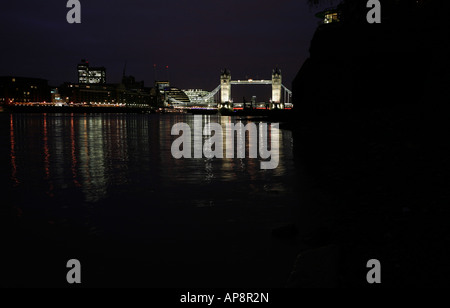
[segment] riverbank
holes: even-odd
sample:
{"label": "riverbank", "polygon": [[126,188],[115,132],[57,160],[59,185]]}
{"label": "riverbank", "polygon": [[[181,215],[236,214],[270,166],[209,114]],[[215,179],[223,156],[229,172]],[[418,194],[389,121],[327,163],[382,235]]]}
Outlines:
{"label": "riverbank", "polygon": [[[407,112],[402,108],[388,110],[382,109],[364,112],[350,111],[310,117],[310,121],[303,121],[294,132],[296,168],[302,170],[299,183],[306,187],[306,202],[299,205],[298,225],[305,226],[312,235],[301,240],[310,243],[309,253],[316,256],[312,259],[300,258],[298,279],[294,286],[315,286],[322,277],[305,272],[305,268],[313,272],[334,265],[334,286],[345,287],[352,286],[361,287],[368,286],[365,277],[367,273],[366,262],[371,259],[379,259],[382,265],[382,286],[391,287],[414,286],[436,287],[449,285],[446,278],[450,271],[447,261],[450,256],[450,229],[447,222],[450,218],[448,183],[450,174],[449,147],[447,133],[450,128],[443,114],[423,115],[419,106],[411,107]],[[325,261],[322,265],[316,263],[317,258]]]}
{"label": "riverbank", "polygon": [[154,113],[156,112],[154,108],[128,107],[113,107],[91,106],[63,106],[59,107],[53,106],[3,106],[2,112],[17,113]]}

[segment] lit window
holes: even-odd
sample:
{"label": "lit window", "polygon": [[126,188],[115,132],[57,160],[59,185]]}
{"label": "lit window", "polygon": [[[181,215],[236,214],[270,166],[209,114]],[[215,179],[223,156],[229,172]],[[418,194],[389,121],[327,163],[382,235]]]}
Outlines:
{"label": "lit window", "polygon": [[329,13],[325,15],[324,23],[326,24],[335,22],[339,22],[338,13]]}

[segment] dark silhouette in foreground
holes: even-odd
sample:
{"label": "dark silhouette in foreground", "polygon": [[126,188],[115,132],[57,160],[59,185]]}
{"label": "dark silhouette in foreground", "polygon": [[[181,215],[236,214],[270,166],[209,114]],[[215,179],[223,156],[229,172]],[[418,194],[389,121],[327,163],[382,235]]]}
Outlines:
{"label": "dark silhouette in foreground", "polygon": [[449,152],[448,89],[450,65],[449,30],[445,16],[449,10],[449,1],[382,1],[382,24],[368,24],[366,20],[366,1],[343,1],[337,8],[341,18],[340,22],[320,25],[310,45],[310,58],[304,63],[293,84],[296,119],[291,124],[295,134],[296,163],[303,171],[300,180],[301,185],[306,185],[309,206],[300,205],[299,225],[309,225],[309,237],[303,236],[311,249],[300,255],[289,286],[369,286],[365,277],[369,269],[365,266],[370,259],[379,259],[382,266],[382,286],[448,286],[450,234]]}

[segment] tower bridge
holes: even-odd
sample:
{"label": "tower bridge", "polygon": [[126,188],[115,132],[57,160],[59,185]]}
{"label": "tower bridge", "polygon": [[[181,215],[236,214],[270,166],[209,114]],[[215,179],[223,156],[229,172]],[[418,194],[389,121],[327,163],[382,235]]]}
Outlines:
{"label": "tower bridge", "polygon": [[[267,107],[271,109],[288,109],[292,108],[292,91],[282,84],[282,75],[280,69],[277,68],[273,70],[271,80],[258,79],[236,80],[231,80],[231,72],[227,69],[222,70],[220,78],[220,84],[212,91],[207,95],[202,98],[202,103],[207,106],[213,97],[214,99],[214,103],[219,109],[222,108],[233,109],[242,104],[233,102],[231,94],[232,86],[241,85],[272,85],[272,96],[269,102],[266,102]],[[187,107],[185,102],[179,102],[174,98],[169,98],[170,102],[181,107]]]}
{"label": "tower bridge", "polygon": [[[220,81],[220,88],[221,92],[220,99],[218,103],[218,108],[227,108],[232,109],[234,105],[231,94],[232,85],[272,85],[272,96],[269,103],[270,105],[270,109],[285,109],[285,107],[291,107],[292,103],[292,92],[282,84],[282,77],[280,69],[277,68],[272,71],[272,80],[266,80],[253,79],[243,80],[232,80],[230,71],[227,69],[222,70]],[[210,94],[215,95],[214,91]]]}

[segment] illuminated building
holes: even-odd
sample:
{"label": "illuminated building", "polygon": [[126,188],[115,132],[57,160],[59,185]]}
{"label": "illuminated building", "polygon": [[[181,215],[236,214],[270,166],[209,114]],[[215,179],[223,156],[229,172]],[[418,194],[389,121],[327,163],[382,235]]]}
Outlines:
{"label": "illuminated building", "polygon": [[317,17],[321,19],[323,24],[327,24],[340,22],[340,12],[336,9],[331,8],[321,12],[317,13],[316,16]]}
{"label": "illuminated building", "polygon": [[78,63],[78,80],[79,84],[106,84],[106,69],[103,67],[90,67],[89,62],[83,59],[79,65]]}
{"label": "illuminated building", "polygon": [[221,74],[220,80],[221,88],[221,102],[227,104],[225,103],[229,103],[232,99],[231,98],[231,73],[228,69],[224,69]]}
{"label": "illuminated building", "polygon": [[65,97],[68,103],[84,105],[91,105],[114,104],[118,104],[117,86],[113,85],[95,85],[66,83],[60,87],[60,92],[62,97]]}
{"label": "illuminated building", "polygon": [[66,101],[65,98],[61,97],[61,95],[59,92],[58,88],[54,88],[56,89],[52,89],[51,92],[52,103],[56,105],[54,106],[64,106],[66,105]]}
{"label": "illuminated building", "polygon": [[280,103],[281,101],[282,79],[281,70],[277,68],[274,71],[273,69],[272,78],[272,102],[275,103]]}
{"label": "illuminated building", "polygon": [[188,97],[191,103],[191,105],[197,106],[207,104],[213,104],[214,102],[214,98],[213,96],[205,102],[204,97],[208,96],[210,93],[209,91],[205,91],[200,89],[189,89],[187,90],[183,90],[183,91]]}
{"label": "illuminated building", "polygon": [[152,94],[151,88],[144,88],[144,81],[137,82],[133,76],[125,76],[125,72],[122,79],[122,84],[117,86],[118,97],[118,101],[129,106],[147,106],[151,104],[156,104],[155,101],[156,98],[154,94]]}
{"label": "illuminated building", "polygon": [[190,106],[190,100],[186,93],[178,88],[170,86],[170,81],[155,81],[155,88],[158,92],[159,101],[158,105],[171,106]]}
{"label": "illuminated building", "polygon": [[47,80],[35,78],[16,77],[10,76],[6,76],[4,77],[0,77],[0,104],[20,102],[18,103],[29,102],[49,102],[51,98],[50,91]]}
{"label": "illuminated building", "polygon": [[106,84],[106,68],[90,68],[88,61],[83,60],[78,66],[79,84],[66,83],[60,87],[61,97],[65,99],[68,104],[81,105],[89,105],[93,106],[98,105],[141,107],[148,107],[153,104],[156,105],[156,94],[152,92],[152,88],[145,88],[143,81],[137,82],[133,76],[125,76],[125,69],[121,84]]}
{"label": "illuminated building", "polygon": [[186,93],[181,90],[178,88],[173,87],[169,87],[164,90],[165,99],[165,103],[169,105],[178,105],[182,104],[182,105],[186,106],[190,105],[190,100]]}
{"label": "illuminated building", "polygon": [[124,76],[121,84],[80,84],[66,83],[60,87],[61,96],[70,104],[81,105],[108,105],[119,106],[142,107],[147,107],[151,105],[156,105],[156,94],[152,92],[152,88],[145,88],[143,82],[136,82],[134,76]]}

